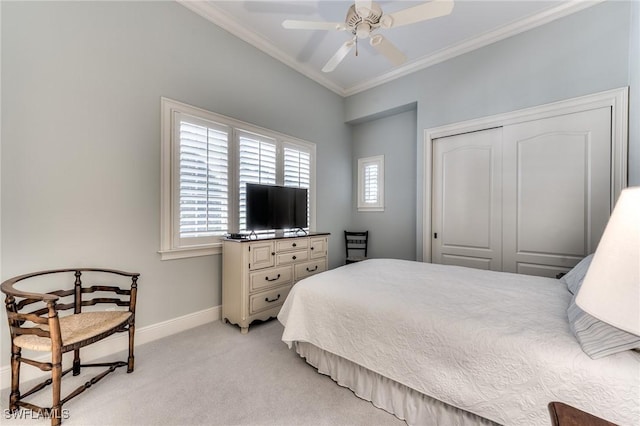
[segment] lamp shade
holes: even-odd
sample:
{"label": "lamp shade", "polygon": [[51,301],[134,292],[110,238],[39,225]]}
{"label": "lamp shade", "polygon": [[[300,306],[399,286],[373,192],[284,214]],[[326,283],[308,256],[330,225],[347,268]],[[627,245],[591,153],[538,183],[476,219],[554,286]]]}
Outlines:
{"label": "lamp shade", "polygon": [[640,187],[632,187],[622,191],[600,241],[576,299],[577,305],[586,312],[596,318],[622,330],[640,336]]}

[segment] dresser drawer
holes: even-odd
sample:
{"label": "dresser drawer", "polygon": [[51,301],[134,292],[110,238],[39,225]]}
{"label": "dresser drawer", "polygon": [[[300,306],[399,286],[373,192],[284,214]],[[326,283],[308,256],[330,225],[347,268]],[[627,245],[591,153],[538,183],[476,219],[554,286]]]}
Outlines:
{"label": "dresser drawer", "polygon": [[322,272],[326,270],[326,260],[323,259],[318,261],[299,264],[295,265],[295,280],[297,281],[309,276]]}
{"label": "dresser drawer", "polygon": [[278,253],[276,256],[276,265],[285,265],[290,264],[295,262],[295,263],[308,260],[308,252],[305,248],[304,250],[293,251],[284,253]]}
{"label": "dresser drawer", "polygon": [[309,245],[309,238],[303,237],[305,238],[298,238],[278,240],[276,242],[276,251],[280,252],[282,251],[286,251],[303,249],[307,249]]}
{"label": "dresser drawer", "polygon": [[286,267],[269,269],[253,273],[250,274],[250,286],[249,291],[252,292],[268,287],[290,283],[293,277],[292,269],[291,265]]}
{"label": "dresser drawer", "polygon": [[292,286],[290,285],[286,285],[281,287],[267,291],[255,294],[250,296],[249,309],[249,314],[251,315],[258,312],[280,306],[283,304]]}

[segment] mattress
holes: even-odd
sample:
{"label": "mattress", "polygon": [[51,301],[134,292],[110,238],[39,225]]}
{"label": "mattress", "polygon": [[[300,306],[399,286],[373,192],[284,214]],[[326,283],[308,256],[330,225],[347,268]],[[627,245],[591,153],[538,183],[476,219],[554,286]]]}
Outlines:
{"label": "mattress", "polygon": [[566,312],[571,296],[563,284],[554,279],[390,259],[376,259],[345,266],[310,277],[296,284],[284,304],[278,317],[285,327],[282,340],[290,346],[295,342],[306,342],[442,402],[501,424],[549,425],[547,405],[550,401],[560,401],[622,425],[640,425],[640,352],[628,351],[595,360],[584,354],[569,329]]}

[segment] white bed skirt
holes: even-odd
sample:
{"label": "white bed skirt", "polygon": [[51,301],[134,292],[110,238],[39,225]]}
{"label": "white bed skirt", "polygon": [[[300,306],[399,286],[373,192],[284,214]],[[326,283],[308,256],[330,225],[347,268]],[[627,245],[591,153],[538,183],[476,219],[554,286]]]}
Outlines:
{"label": "white bed skirt", "polygon": [[295,341],[296,352],[321,373],[329,376],[340,385],[348,388],[361,398],[405,421],[410,425],[438,425],[457,426],[480,425],[494,425],[498,424],[491,421],[437,400],[334,354],[323,350],[309,343]]}

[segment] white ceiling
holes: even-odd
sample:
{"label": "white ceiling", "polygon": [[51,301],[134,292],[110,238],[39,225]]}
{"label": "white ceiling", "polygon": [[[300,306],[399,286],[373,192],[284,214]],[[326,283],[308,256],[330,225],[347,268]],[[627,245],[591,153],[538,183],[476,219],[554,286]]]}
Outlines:
{"label": "white ceiling", "polygon": [[[586,1],[496,0],[456,0],[450,15],[397,28],[377,30],[407,56],[407,62],[396,68],[365,42],[359,43],[358,56],[352,51],[332,73],[323,73],[321,69],[327,61],[350,36],[349,32],[296,30],[284,29],[281,24],[284,19],[319,21],[344,22],[347,10],[354,2],[349,0],[247,1],[236,0],[230,1],[211,0],[207,1],[176,0],[181,4],[342,96],[348,96],[456,56],[530,29],[596,4],[602,0]],[[377,1],[384,13],[390,13],[422,3],[418,1],[392,0]]]}

